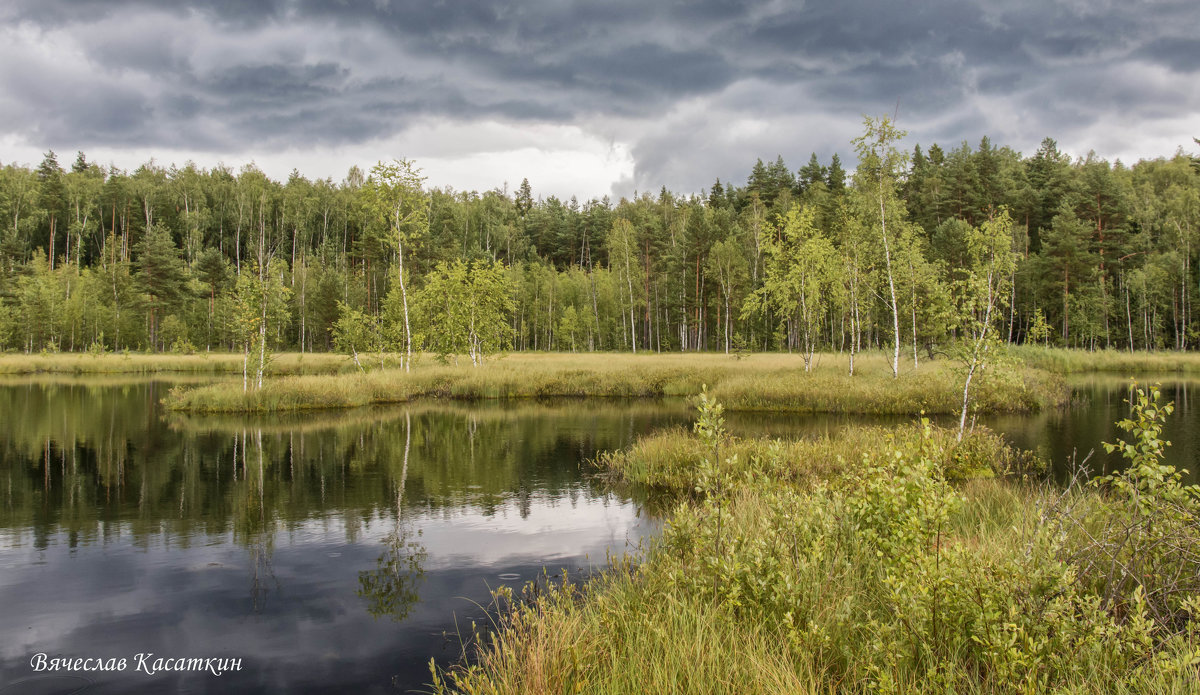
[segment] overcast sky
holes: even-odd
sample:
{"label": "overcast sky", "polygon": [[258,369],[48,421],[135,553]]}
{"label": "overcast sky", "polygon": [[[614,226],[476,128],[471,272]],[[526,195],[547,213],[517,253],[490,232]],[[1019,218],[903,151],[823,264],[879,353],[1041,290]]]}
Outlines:
{"label": "overcast sky", "polygon": [[897,112],[907,145],[977,143],[983,134],[1028,154],[1048,135],[1073,156],[1091,151],[1128,162],[1172,154],[1200,134],[1200,1],[988,0],[782,2],[774,0],[628,1],[364,0],[6,0],[0,7],[0,163],[36,164],[49,148],[67,165],[81,149],[93,160],[132,169],[142,162],[240,165],[252,160],[273,177],[284,178],[291,169],[340,181],[353,163],[367,168],[379,159],[415,158],[434,186],[483,190],[530,180],[536,194],[586,198],[648,190],[700,191],[717,177],[742,183],[755,159],[782,155],[794,171],[815,151],[824,162],[835,151],[851,162],[849,141],[861,130],[862,116]]}

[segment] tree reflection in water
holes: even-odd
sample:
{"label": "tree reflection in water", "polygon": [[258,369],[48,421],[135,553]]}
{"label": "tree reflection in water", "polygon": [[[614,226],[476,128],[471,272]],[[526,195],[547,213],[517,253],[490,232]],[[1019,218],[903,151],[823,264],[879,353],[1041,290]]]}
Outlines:
{"label": "tree reflection in water", "polygon": [[[261,613],[265,607],[272,583],[277,591],[280,587],[272,562],[276,529],[273,520],[267,520],[266,511],[264,470],[265,466],[261,427],[254,438],[257,457],[257,500],[249,500],[258,510],[257,523],[251,524],[247,546],[249,547],[251,559],[251,604],[253,613]],[[243,480],[249,480],[247,466],[249,457],[246,442],[246,431],[242,430]],[[236,445],[235,443],[234,468],[236,476]]]}
{"label": "tree reflection in water", "polygon": [[[393,531],[383,541],[386,550],[377,558],[375,569],[359,571],[359,587],[356,594],[367,602],[367,612],[376,618],[387,616],[398,622],[406,618],[419,598],[417,586],[423,577],[422,563],[428,554],[420,541],[413,540],[413,529],[403,518],[403,495],[407,477],[408,461],[411,444],[411,414],[405,410],[406,434],[402,468],[396,488],[395,525]],[[415,535],[420,536],[419,529]]]}

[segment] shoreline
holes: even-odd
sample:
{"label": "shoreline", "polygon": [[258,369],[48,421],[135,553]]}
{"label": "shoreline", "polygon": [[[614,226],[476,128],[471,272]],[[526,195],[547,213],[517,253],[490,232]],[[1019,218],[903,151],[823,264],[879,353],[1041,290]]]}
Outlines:
{"label": "shoreline", "polygon": [[[164,401],[169,410],[201,413],[268,412],[357,407],[372,404],[405,402],[420,398],[451,400],[521,399],[550,397],[621,398],[690,397],[706,386],[729,410],[798,413],[853,413],[891,415],[953,414],[961,408],[961,382],[954,363],[943,359],[904,371],[894,380],[883,355],[869,354],[856,359],[856,375],[849,376],[840,360],[825,358],[808,373],[798,355],[757,354],[741,358],[709,354],[519,354],[508,355],[479,368],[419,363],[409,374],[396,368],[331,375],[294,375],[268,378],[261,389],[243,390],[239,379],[195,388],[174,388]],[[992,369],[972,387],[972,410],[979,413],[1028,412],[1057,407],[1068,401],[1070,392],[1063,378],[1046,370],[1020,366]]]}

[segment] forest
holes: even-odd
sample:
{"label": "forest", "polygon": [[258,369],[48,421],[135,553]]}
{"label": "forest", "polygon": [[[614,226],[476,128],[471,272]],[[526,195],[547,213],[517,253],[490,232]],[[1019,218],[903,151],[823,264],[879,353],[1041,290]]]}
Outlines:
{"label": "forest", "polygon": [[9,163],[0,170],[0,349],[27,352],[82,351],[320,351],[420,353],[482,356],[502,350],[609,351],[855,351],[879,348],[914,361],[934,357],[949,344],[992,327],[992,338],[1009,343],[1129,350],[1193,349],[1200,323],[1192,308],[1200,291],[1200,161],[1180,148],[1175,156],[1126,164],[1089,155],[1072,160],[1048,137],[1031,156],[982,138],[976,146],[902,145],[905,134],[887,119],[866,119],[863,135],[853,142],[858,168],[847,171],[836,154],[825,164],[815,154],[796,171],[782,160],[756,161],[744,185],[717,179],[708,190],[686,196],[663,189],[620,199],[565,200],[537,195],[526,179],[516,190],[463,191],[427,187],[417,163],[402,159],[350,170],[341,182],[293,173],[281,183],[254,167],[163,166],[151,161],[130,172],[94,164],[81,151],[66,169],[52,151],[35,167]]}

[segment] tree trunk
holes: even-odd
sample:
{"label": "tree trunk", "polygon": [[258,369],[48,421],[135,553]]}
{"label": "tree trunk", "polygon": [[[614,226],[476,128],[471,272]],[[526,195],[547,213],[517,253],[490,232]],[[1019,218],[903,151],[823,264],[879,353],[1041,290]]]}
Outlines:
{"label": "tree trunk", "polygon": [[402,297],[402,302],[405,330],[406,348],[404,364],[404,368],[407,373],[411,370],[412,350],[412,344],[406,288],[404,277],[402,242],[398,237],[398,256],[399,280]]}
{"label": "tree trunk", "polygon": [[879,193],[880,197],[881,225],[882,235],[885,253],[885,262],[891,301],[891,306],[893,317],[894,339],[894,349],[892,365],[893,377],[898,378],[899,370],[900,334],[899,329],[898,308],[894,281],[890,259],[890,252],[886,228],[886,216],[883,192],[883,183],[881,178]]}

